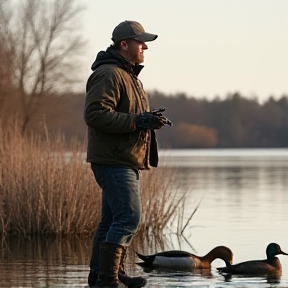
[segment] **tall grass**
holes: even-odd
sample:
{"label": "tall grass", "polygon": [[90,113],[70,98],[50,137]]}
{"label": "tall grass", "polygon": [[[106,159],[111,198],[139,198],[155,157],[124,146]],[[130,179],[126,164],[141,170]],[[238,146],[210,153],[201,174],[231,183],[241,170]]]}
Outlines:
{"label": "tall grass", "polygon": [[77,143],[71,143],[69,149],[72,154],[68,162],[66,158],[66,148],[64,139],[59,136],[52,142],[47,138],[43,140],[34,136],[22,137],[16,125],[7,129],[2,129],[0,144],[1,170],[0,179],[0,234],[21,234],[25,235],[42,234],[71,234],[88,233],[95,228],[95,222],[99,218],[100,194],[92,176],[88,165],[84,165],[81,149]]}
{"label": "tall grass", "polygon": [[[0,151],[0,235],[72,235],[92,235],[99,219],[101,206],[101,192],[96,183],[89,165],[85,161],[85,143],[70,142],[68,148],[61,134],[52,141],[47,136],[44,140],[36,136],[23,136],[15,123],[8,128],[1,126]],[[161,238],[164,234],[163,230],[171,219],[177,214],[177,209],[183,205],[183,198],[177,198],[170,186],[169,181],[173,181],[170,174],[168,180],[164,176],[163,167],[149,172],[143,172],[142,185],[143,215],[138,236],[152,234],[157,235]],[[67,159],[67,151],[69,151],[69,159]]]}
{"label": "tall grass", "polygon": [[164,166],[150,171],[147,173],[143,172],[142,179],[142,220],[138,234],[135,238],[135,246],[133,242],[131,246],[138,250],[147,251],[148,247],[156,249],[165,249],[165,245],[169,240],[169,236],[171,232],[177,234],[177,231],[171,231],[172,224],[182,215],[179,212],[184,210],[186,193],[178,193],[177,181],[175,171],[166,169]]}

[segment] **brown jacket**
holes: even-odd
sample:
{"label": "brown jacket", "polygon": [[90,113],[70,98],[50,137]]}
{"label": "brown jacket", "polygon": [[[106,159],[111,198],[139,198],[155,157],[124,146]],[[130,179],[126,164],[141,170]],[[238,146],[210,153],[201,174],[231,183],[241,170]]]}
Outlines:
{"label": "brown jacket", "polygon": [[133,65],[126,60],[110,47],[105,51],[99,52],[92,67],[94,71],[87,81],[85,106],[84,113],[84,118],[88,128],[88,138],[87,161],[102,164],[108,164],[113,165],[122,164],[133,168],[142,169],[149,169],[150,166],[157,166],[158,160],[157,143],[154,130],[142,130],[136,129],[135,122],[136,115],[145,111],[150,111],[150,109],[147,96],[140,81],[137,77],[143,67],[140,65]]}

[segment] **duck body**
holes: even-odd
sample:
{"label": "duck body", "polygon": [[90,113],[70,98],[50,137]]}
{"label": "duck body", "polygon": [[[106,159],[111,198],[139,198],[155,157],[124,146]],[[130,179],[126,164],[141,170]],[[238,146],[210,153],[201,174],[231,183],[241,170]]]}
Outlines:
{"label": "duck body", "polygon": [[137,256],[144,262],[136,263],[143,267],[155,269],[175,270],[182,271],[192,271],[196,269],[211,269],[211,262],[218,258],[222,259],[229,266],[233,259],[233,254],[231,250],[227,247],[223,246],[217,246],[204,256],[198,256],[194,254],[180,250],[176,250],[166,251],[150,255],[143,255],[137,252],[136,251]]}
{"label": "duck body", "polygon": [[283,252],[278,244],[274,243],[271,243],[267,246],[266,251],[267,259],[259,260],[251,260],[232,265],[226,264],[226,267],[216,268],[221,273],[237,274],[248,275],[268,275],[273,274],[282,275],[282,268],[281,264],[279,260],[275,255],[281,254],[288,255],[287,253]]}
{"label": "duck body", "polygon": [[280,262],[278,258],[274,256],[274,258],[267,260],[269,259],[259,260],[252,260],[243,262],[233,265],[229,265],[225,267],[216,269],[220,272],[233,274],[252,275],[262,275],[274,273],[281,273],[282,271],[282,267]]}

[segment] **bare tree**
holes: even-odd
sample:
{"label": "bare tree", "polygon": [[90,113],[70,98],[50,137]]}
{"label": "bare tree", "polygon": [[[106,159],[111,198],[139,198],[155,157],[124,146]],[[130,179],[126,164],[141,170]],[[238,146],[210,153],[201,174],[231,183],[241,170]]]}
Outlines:
{"label": "bare tree", "polygon": [[79,35],[79,17],[83,8],[75,6],[75,0],[23,0],[17,1],[5,0],[1,0],[0,5],[0,31],[1,59],[4,55],[6,69],[10,71],[11,77],[11,86],[17,93],[20,105],[22,132],[25,132],[28,124],[33,118],[38,109],[45,104],[45,99],[54,92],[63,90],[73,83],[78,82],[73,71],[76,67],[77,56],[79,56],[80,49],[83,45],[83,41]]}

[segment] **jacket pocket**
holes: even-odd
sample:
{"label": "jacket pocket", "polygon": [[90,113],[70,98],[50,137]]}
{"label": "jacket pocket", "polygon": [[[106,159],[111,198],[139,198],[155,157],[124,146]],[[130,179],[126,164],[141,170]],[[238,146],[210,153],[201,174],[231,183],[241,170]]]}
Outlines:
{"label": "jacket pocket", "polygon": [[138,168],[143,166],[145,161],[147,148],[147,131],[143,130],[139,131],[136,131],[132,133],[127,134],[121,141],[118,146],[116,151],[115,151],[117,155],[117,158],[125,160],[130,160],[128,161],[132,163]]}

